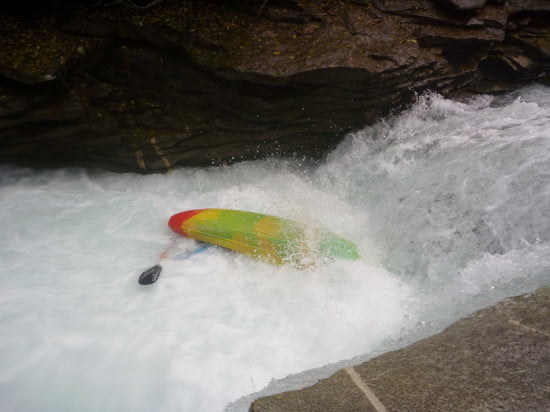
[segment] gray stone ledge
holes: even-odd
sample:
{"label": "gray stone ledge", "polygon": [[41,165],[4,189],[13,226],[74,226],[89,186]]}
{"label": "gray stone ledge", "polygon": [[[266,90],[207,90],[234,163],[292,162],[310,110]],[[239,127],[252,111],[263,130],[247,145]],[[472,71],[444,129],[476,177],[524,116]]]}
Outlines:
{"label": "gray stone ledge", "polygon": [[250,412],[377,411],[484,411],[488,410],[511,411],[550,411],[550,288],[542,288],[533,293],[506,299],[493,306],[476,312],[456,322],[440,333],[399,350],[387,353],[355,366],[342,369],[328,378],[306,388],[257,399],[250,407]]}

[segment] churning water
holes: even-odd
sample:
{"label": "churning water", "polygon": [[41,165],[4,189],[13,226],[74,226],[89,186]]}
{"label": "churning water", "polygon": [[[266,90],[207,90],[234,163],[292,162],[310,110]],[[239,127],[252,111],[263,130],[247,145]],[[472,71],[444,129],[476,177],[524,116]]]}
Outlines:
{"label": "churning water", "polygon": [[[465,104],[426,94],[409,111],[349,136],[320,166],[297,161],[266,160],[208,169],[180,169],[164,175],[113,174],[75,170],[41,171],[2,166],[0,170],[0,402],[3,411],[196,411],[247,410],[248,402],[234,401],[267,386],[271,380],[363,354],[378,353],[429,331],[437,331],[460,317],[507,296],[528,292],[550,283],[550,88],[537,85],[504,97],[479,97]],[[234,208],[272,214],[327,227],[357,244],[362,257],[358,262],[337,261],[326,266],[302,271],[289,267],[275,267],[212,247],[185,260],[168,259],[158,283],[146,287],[137,285],[138,273],[157,262],[159,253],[173,245],[182,250],[193,249],[193,240],[174,238],[166,224],[170,215],[183,210],[208,207]]]}

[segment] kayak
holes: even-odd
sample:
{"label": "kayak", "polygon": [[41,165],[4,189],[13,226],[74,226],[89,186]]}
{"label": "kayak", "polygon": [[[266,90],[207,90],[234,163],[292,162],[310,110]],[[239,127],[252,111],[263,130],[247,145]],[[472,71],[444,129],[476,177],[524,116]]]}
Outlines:
{"label": "kayak", "polygon": [[170,228],[175,232],[189,238],[235,251],[270,263],[279,264],[289,263],[299,266],[308,266],[314,264],[320,259],[338,259],[355,260],[359,258],[356,246],[351,242],[325,229],[311,228],[289,219],[251,212],[238,210],[208,208],[183,211],[172,216],[169,221]]}

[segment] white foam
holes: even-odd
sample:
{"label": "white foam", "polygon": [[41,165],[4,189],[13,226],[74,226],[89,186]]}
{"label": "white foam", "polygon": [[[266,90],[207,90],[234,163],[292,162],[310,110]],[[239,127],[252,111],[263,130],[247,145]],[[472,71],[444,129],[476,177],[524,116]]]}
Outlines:
{"label": "white foam", "polygon": [[[320,167],[275,160],[248,162],[220,169],[182,169],[163,175],[110,174],[77,170],[39,171],[3,166],[0,171],[0,257],[3,269],[0,273],[0,397],[5,411],[79,410],[84,411],[221,411],[229,402],[265,387],[271,380],[362,354],[378,353],[430,324],[437,330],[465,314],[509,295],[526,292],[550,282],[550,117],[550,90],[535,86],[500,100],[486,97],[459,104],[434,95],[423,97],[410,111],[350,136]],[[338,262],[308,270],[272,266],[212,247],[183,261],[169,259],[163,262],[164,270],[157,284],[145,288],[137,284],[138,273],[157,262],[159,254],[175,241],[166,224],[171,213],[202,207],[236,208],[284,216],[316,226],[324,226],[357,243],[362,259],[356,262]],[[178,250],[193,250],[193,241],[181,238],[175,243]],[[230,404],[229,410],[247,410],[247,402]]]}

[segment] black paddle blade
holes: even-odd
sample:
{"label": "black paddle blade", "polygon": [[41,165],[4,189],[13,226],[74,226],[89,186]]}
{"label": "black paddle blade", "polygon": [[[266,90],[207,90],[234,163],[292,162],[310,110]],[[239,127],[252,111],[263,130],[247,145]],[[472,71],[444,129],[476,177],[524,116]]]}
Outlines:
{"label": "black paddle blade", "polygon": [[140,285],[148,285],[156,282],[158,279],[160,275],[162,270],[162,266],[158,264],[148,269],[141,274],[138,281]]}

